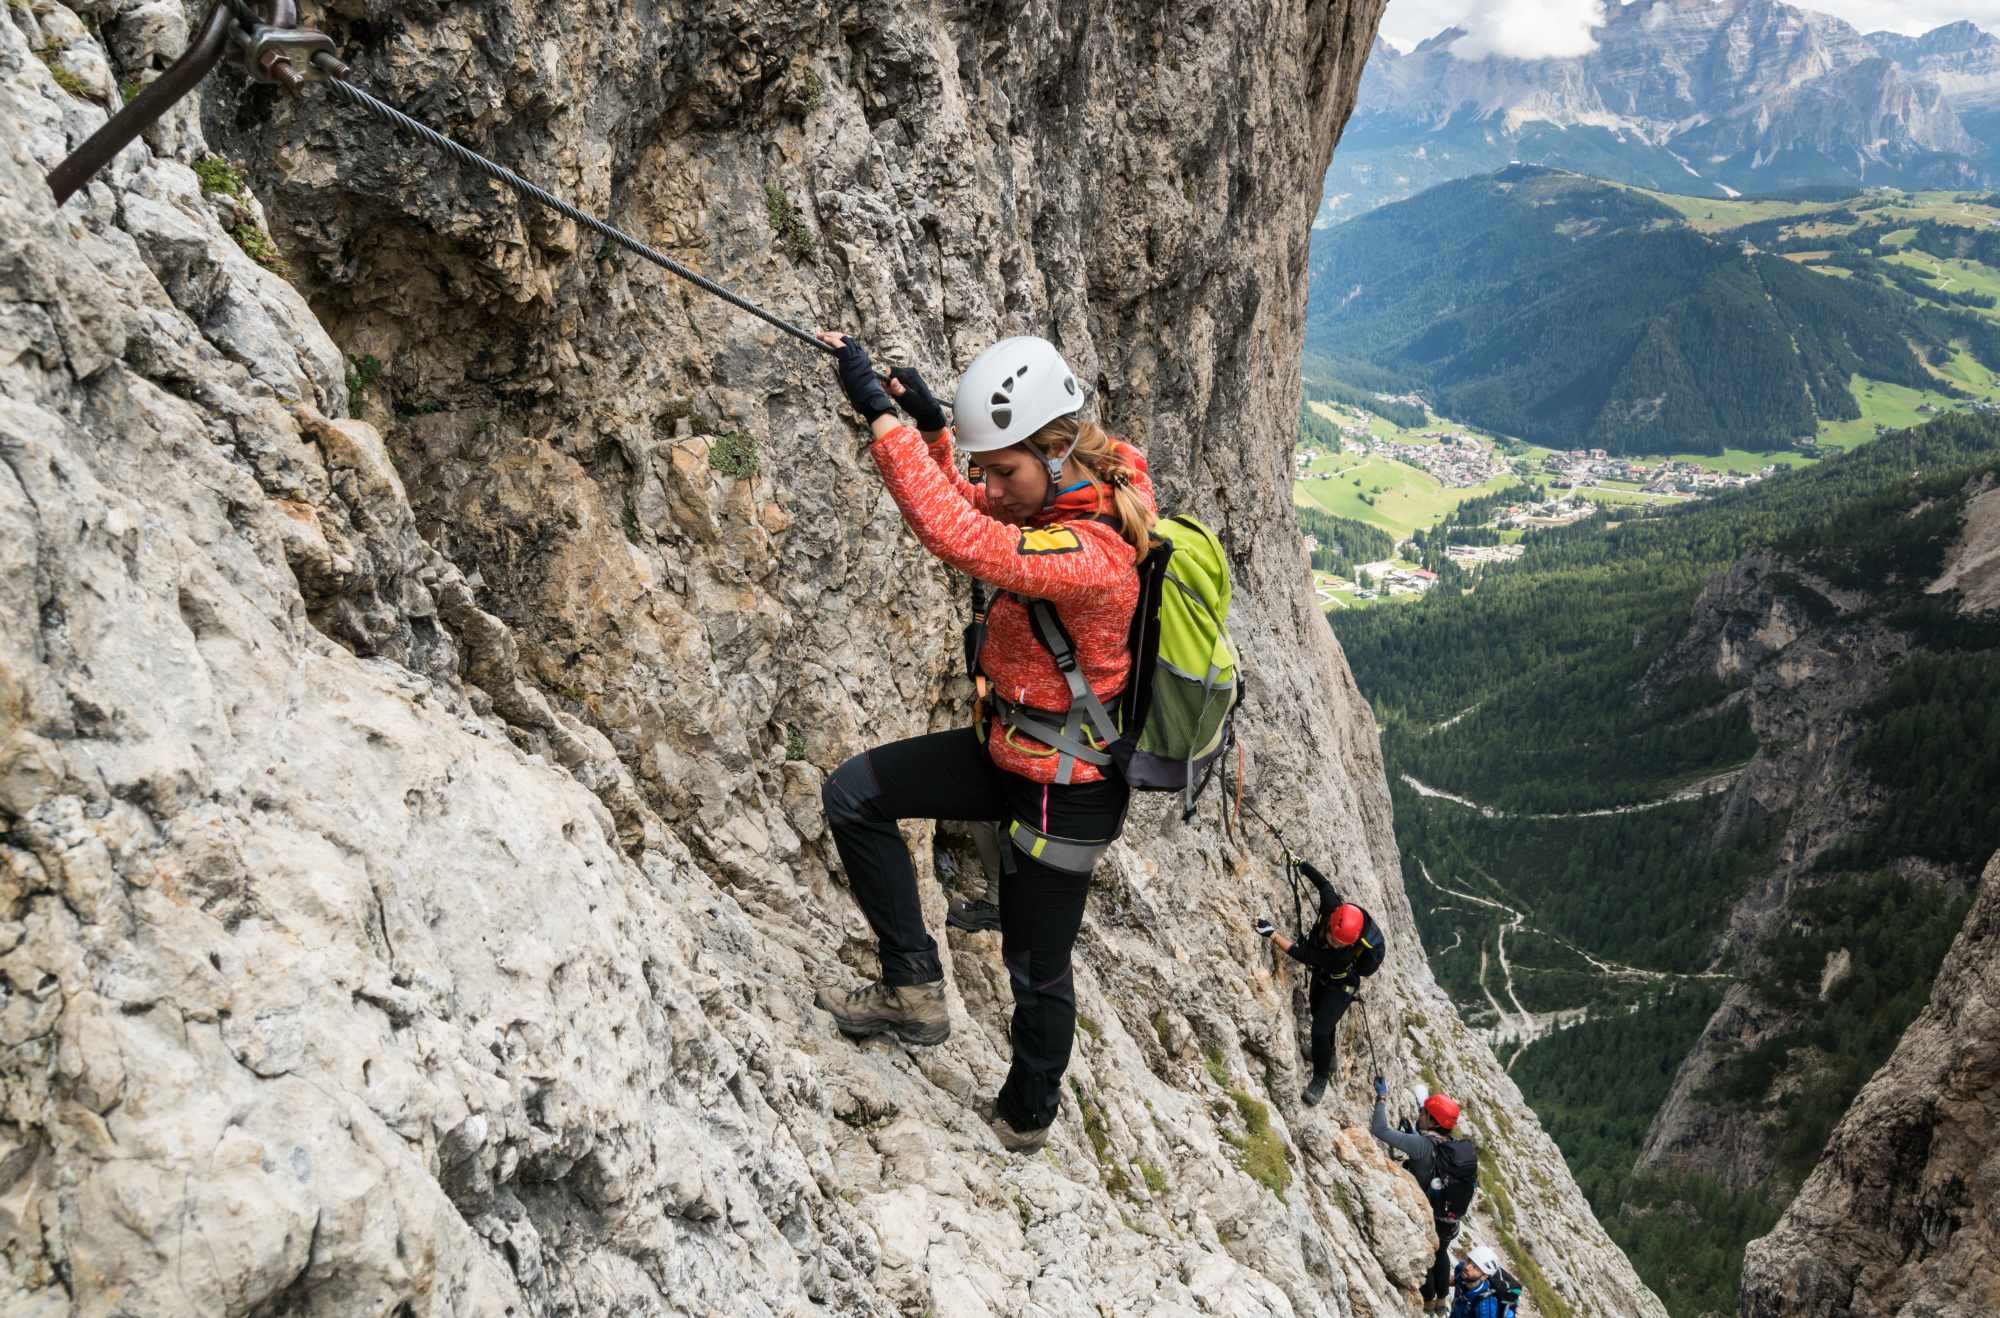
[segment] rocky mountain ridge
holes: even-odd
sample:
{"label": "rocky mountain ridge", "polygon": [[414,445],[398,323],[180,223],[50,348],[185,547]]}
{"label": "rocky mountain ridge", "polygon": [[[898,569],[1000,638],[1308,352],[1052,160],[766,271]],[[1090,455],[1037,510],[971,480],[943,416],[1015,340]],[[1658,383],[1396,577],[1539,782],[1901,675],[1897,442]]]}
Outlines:
{"label": "rocky mountain ridge", "polygon": [[[1716,828],[1718,839],[1765,820],[1780,828],[1773,850],[1776,862],[1733,907],[1718,958],[1741,969],[1679,1073],[1648,1134],[1641,1164],[1655,1171],[1696,1172],[1744,1189],[1765,1186],[1781,1175],[1764,1104],[1721,1101],[1712,1091],[1732,1059],[1798,1031],[1800,1011],[1775,1003],[1756,975],[1780,938],[1813,922],[1801,904],[1843,866],[1842,857],[1898,803],[1879,775],[1856,761],[1863,738],[1882,714],[1874,705],[1893,676],[1915,658],[1929,654],[1925,630],[1909,623],[1907,593],[1844,584],[1806,561],[1765,550],[1746,555],[1704,589],[1681,646],[1658,662],[1649,682],[1671,683],[1694,671],[1715,676],[1748,708],[1760,749],[1737,778]],[[1925,593],[1950,602],[1960,618],[1985,618],[1994,610],[1994,560],[2000,553],[2000,492],[1989,478],[1962,493],[1962,530]],[[1952,890],[1977,883],[1977,872],[1911,855],[1891,864],[1904,881]],[[1775,1090],[1793,1088],[1811,1059],[1801,1056],[1772,1082]],[[1839,976],[1829,966],[1821,995]]]}
{"label": "rocky mountain ridge", "polygon": [[2000,969],[2000,856],[1985,871],[1977,900],[1938,975],[1926,1008],[1838,1126],[1827,1151],[1775,1230],[1751,1245],[1746,1258],[1741,1311],[1746,1317],[1923,1314],[1944,1318],[1972,1318],[1993,1312],[1996,1289],[1990,1264],[2000,1206],[1996,1201],[1995,1095],[2000,1093],[2000,1038],[1995,1035]]}
{"label": "rocky mountain ridge", "polygon": [[[1427,1257],[1429,1218],[1413,1184],[1353,1129],[1368,1107],[1359,1028],[1326,1106],[1299,1109],[1298,985],[1267,963],[1247,921],[1285,900],[1271,844],[1142,808],[1102,874],[1078,953],[1082,1035],[1049,1154],[1008,1160],[975,1114],[1003,1070],[1006,978],[990,938],[949,938],[953,1039],[927,1052],[841,1041],[810,1007],[813,986],[873,970],[864,927],[831,864],[816,796],[824,772],[864,744],[962,719],[956,582],[917,555],[839,418],[822,363],[329,105],[246,88],[228,70],[57,214],[39,176],[187,41],[177,6],[38,2],[0,19],[0,1222],[0,1292],[10,1313],[1403,1313]],[[807,3],[605,16],[567,5],[335,6],[320,17],[368,86],[776,306],[948,373],[1001,331],[1056,333],[1114,421],[1147,447],[1168,500],[1222,526],[1237,558],[1237,630],[1262,684],[1244,725],[1252,796],[1411,949],[1375,728],[1309,598],[1289,498],[1310,180],[1337,140],[1381,5],[1362,0],[1260,11],[840,13]],[[1386,1070],[1450,1086],[1488,1151],[1472,1230],[1522,1266],[1541,1314],[1662,1314],[1598,1227],[1520,1096],[1411,955],[1401,955],[1357,1014]],[[928,881],[953,844],[914,829]]]}
{"label": "rocky mountain ridge", "polygon": [[1715,197],[1825,185],[1974,186],[1993,181],[1987,154],[2000,144],[1975,138],[1960,115],[2000,100],[2000,39],[1966,22],[1917,38],[1862,33],[1839,19],[1773,0],[1638,0],[1608,7],[1595,50],[1580,57],[1554,59],[1458,58],[1452,52],[1465,33],[1450,28],[1403,56],[1384,50],[1370,59],[1348,145],[1327,176],[1318,224],[1330,224],[1445,181],[1519,161],[1567,168],[1657,188]]}

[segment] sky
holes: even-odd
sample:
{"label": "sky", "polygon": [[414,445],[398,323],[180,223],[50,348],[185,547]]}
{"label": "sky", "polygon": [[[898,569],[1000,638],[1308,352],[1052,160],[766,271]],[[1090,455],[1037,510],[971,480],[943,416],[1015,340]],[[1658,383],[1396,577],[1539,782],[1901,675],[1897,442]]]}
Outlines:
{"label": "sky", "polygon": [[[1455,50],[1467,58],[1490,54],[1519,58],[1576,56],[1593,49],[1590,29],[1602,13],[1604,0],[1391,0],[1381,24],[1382,37],[1404,51],[1453,23],[1466,28],[1471,36]],[[1863,31],[1889,30],[1916,35],[1965,18],[2000,36],[2000,0],[1789,0],[1801,7],[1838,16]]]}

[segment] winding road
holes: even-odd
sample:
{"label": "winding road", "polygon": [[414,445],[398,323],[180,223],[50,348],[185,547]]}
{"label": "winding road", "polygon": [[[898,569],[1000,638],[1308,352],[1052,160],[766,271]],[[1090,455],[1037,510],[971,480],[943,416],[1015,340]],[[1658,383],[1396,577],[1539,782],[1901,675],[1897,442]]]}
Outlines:
{"label": "winding road", "polygon": [[[1502,1064],[1508,1070],[1530,1044],[1549,1034],[1585,1020],[1588,1007],[1573,1007],[1544,1012],[1531,1012],[1520,1002],[1515,987],[1513,968],[1505,953],[1508,933],[1526,931],[1547,938],[1580,957],[1604,978],[1628,983],[1660,984],[1672,981],[1728,978],[1717,972],[1683,974],[1651,970],[1597,958],[1569,940],[1528,923],[1526,914],[1500,901],[1447,886],[1431,876],[1426,863],[1419,859],[1419,872],[1427,885],[1457,900],[1490,909],[1501,916],[1495,951],[1499,966],[1502,993],[1512,1009],[1508,1009],[1487,985],[1490,957],[1482,945],[1479,973],[1480,989],[1496,1015],[1494,1026],[1476,1030],[1496,1051],[1511,1043],[1513,1051]],[[1454,943],[1436,954],[1440,956],[1460,946],[1461,936],[1455,930]],[[1434,912],[1452,908],[1435,906]]]}
{"label": "winding road", "polygon": [[1688,785],[1666,797],[1651,801],[1598,809],[1574,812],[1518,814],[1497,809],[1424,783],[1406,772],[1398,774],[1401,780],[1424,797],[1446,800],[1477,812],[1483,817],[1498,819],[1557,820],[1606,817],[1655,809],[1702,798],[1728,790],[1742,774],[1744,768],[1740,766]]}

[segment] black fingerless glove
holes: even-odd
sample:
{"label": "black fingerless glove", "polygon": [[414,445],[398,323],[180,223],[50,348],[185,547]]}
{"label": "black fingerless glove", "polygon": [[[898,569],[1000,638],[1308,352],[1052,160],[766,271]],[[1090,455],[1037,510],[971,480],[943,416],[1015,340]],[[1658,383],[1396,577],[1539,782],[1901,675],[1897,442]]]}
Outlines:
{"label": "black fingerless glove", "polygon": [[882,381],[875,373],[866,349],[853,336],[843,336],[843,345],[834,358],[838,381],[851,404],[871,423],[876,417],[893,412],[895,406]]}
{"label": "black fingerless glove", "polygon": [[943,407],[932,393],[916,368],[908,366],[899,366],[890,370],[890,378],[902,385],[904,391],[898,400],[904,412],[909,416],[920,431],[932,433],[945,429],[948,423]]}

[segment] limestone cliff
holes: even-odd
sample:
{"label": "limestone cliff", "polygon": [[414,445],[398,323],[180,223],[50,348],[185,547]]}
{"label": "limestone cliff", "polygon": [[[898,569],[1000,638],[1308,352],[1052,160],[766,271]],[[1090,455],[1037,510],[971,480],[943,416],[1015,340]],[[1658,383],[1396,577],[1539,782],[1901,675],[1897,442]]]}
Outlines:
{"label": "limestone cliff", "polygon": [[1932,1318],[1979,1318],[2000,1308],[2000,1279],[1993,1262],[2000,1211],[2000,1158],[1993,1132],[2000,1115],[2000,855],[1985,871],[1981,892],[1937,978],[1929,1004],[1849,1110],[1798,1198],[1772,1233],[1751,1244],[1746,1259],[1741,1313],[1747,1318],[1922,1315]]}
{"label": "limestone cliff", "polygon": [[290,103],[227,72],[57,214],[39,175],[186,40],[187,15],[163,0],[27,0],[0,20],[0,1273],[7,1313],[1388,1313],[1405,1312],[1428,1250],[1417,1192],[1361,1135],[1370,1047],[1390,1071],[1459,1092],[1489,1153],[1473,1231],[1523,1264],[1540,1313],[1661,1314],[1592,1216],[1521,1097],[1430,981],[1401,892],[1375,727],[1309,597],[1288,495],[1312,188],[1346,118],[1382,0],[1314,0],[1251,8],[659,6],[337,4],[318,14],[366,85],[796,318],[845,327],[945,378],[1002,331],[1050,332],[1097,387],[1099,414],[1147,447],[1169,502],[1206,515],[1230,541],[1255,692],[1245,720],[1251,799],[1373,909],[1402,950],[1348,1030],[1338,1088],[1318,1111],[1299,1110],[1298,983],[1272,970],[1248,918],[1286,905],[1271,843],[1143,808],[1101,872],[1078,957],[1083,1026],[1064,1113],[1045,1157],[1007,1159],[972,1110],[1004,1072],[1006,983],[992,938],[951,936],[952,1041],[929,1051],[847,1043],[810,1007],[813,985],[873,970],[865,928],[830,861],[817,799],[822,774],[862,745],[962,719],[955,583],[907,538],[835,405],[822,360],[308,93]]}
{"label": "limestone cliff", "polygon": [[[1813,1050],[1803,1046],[1750,1101],[1714,1092],[1732,1058],[1797,1039],[1804,1019],[1823,1010],[1840,974],[1826,968],[1817,1001],[1795,1003],[1760,981],[1790,940],[1821,922],[1804,908],[1843,872],[1880,871],[1954,895],[1970,890],[1990,842],[1981,838],[1975,856],[1950,861],[1901,846],[1868,846],[1865,840],[1903,803],[1879,769],[1856,760],[1865,734],[1886,712],[1876,702],[1912,661],[1991,653],[1992,631],[1941,629],[1919,600],[1976,629],[1994,611],[1994,563],[2000,559],[2000,495],[1990,471],[1959,489],[1883,505],[1876,527],[1912,526],[1925,514],[1941,519],[1932,536],[1936,556],[1913,578],[1863,584],[1839,569],[1840,543],[1811,555],[1757,549],[1705,586],[1683,641],[1654,667],[1653,681],[1694,672],[1720,679],[1747,710],[1760,748],[1735,779],[1717,827],[1717,838],[1761,827],[1771,835],[1772,862],[1733,905],[1717,959],[1735,967],[1738,976],[1683,1064],[1649,1132],[1641,1162],[1650,1169],[1705,1173],[1735,1186],[1790,1196],[1802,1171],[1780,1172],[1776,1137],[1787,1121],[1787,1098],[1816,1083]],[[1924,965],[1888,968],[1925,984],[1944,945],[1939,942]],[[1958,746],[1928,747],[1926,754],[1959,756]],[[1879,977],[1870,991],[1889,996]]]}

